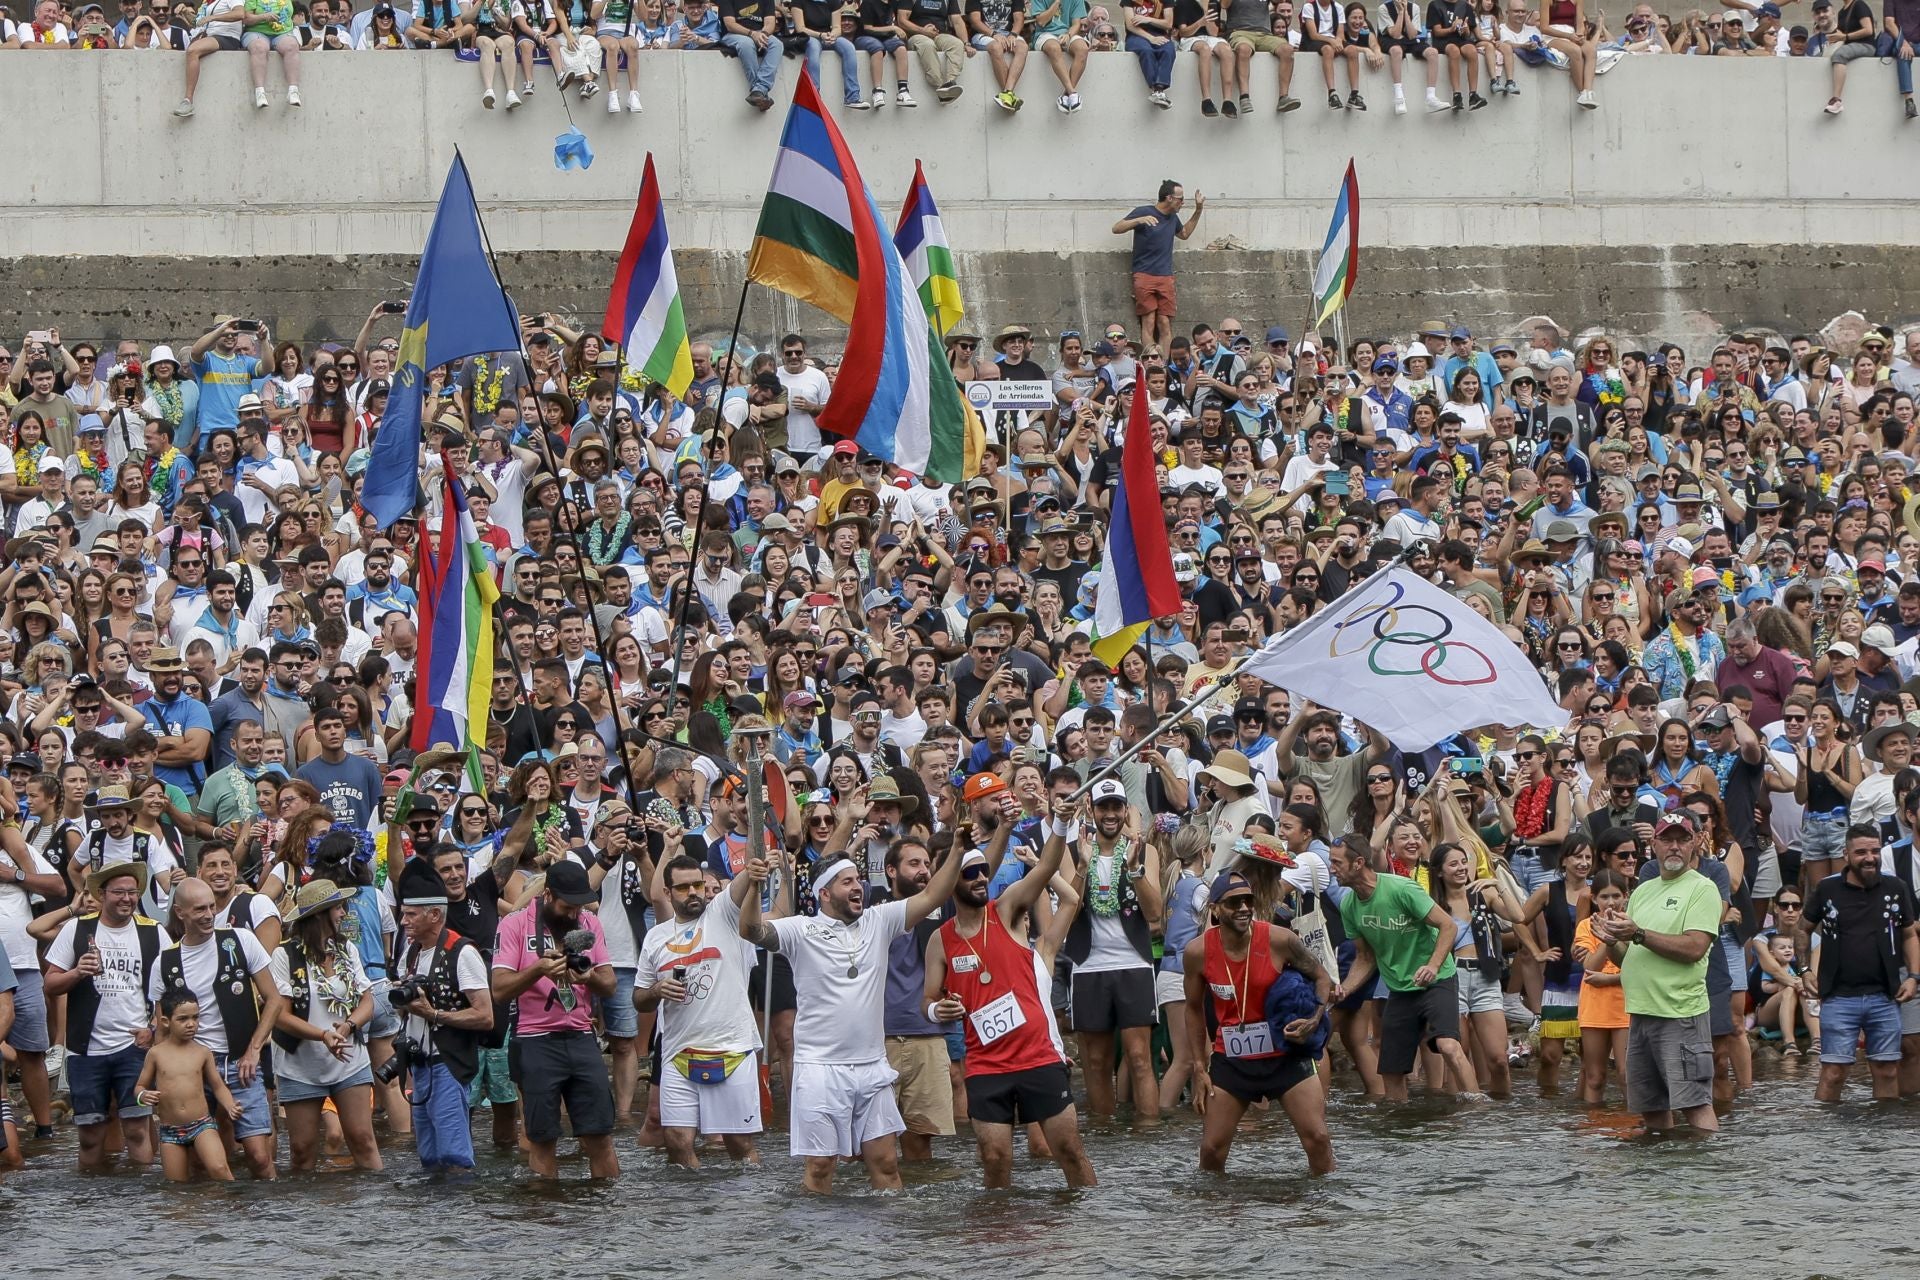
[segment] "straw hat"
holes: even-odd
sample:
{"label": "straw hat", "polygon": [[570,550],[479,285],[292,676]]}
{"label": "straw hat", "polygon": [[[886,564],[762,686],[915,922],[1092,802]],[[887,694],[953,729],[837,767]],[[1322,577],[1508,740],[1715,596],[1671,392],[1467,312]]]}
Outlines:
{"label": "straw hat", "polygon": [[335,905],[350,901],[355,895],[355,890],[338,887],[333,881],[323,878],[314,880],[299,888],[293,911],[287,918],[287,923],[291,924],[314,915]]}
{"label": "straw hat", "polygon": [[101,867],[88,875],[86,883],[89,892],[98,896],[106,883],[123,876],[132,875],[138,883],[140,897],[146,895],[150,881],[150,869],[146,863],[123,861]]}
{"label": "straw hat", "polygon": [[1251,775],[1251,765],[1245,754],[1235,749],[1228,748],[1215,753],[1212,763],[1198,772],[1200,777],[1210,777],[1225,784],[1237,787],[1252,787],[1255,781]]}

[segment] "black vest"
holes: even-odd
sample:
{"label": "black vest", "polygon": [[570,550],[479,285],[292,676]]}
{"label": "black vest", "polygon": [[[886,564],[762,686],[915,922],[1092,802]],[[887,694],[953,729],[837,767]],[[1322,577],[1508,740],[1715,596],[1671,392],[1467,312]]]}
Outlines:
{"label": "black vest", "polygon": [[[104,827],[97,827],[88,834],[86,845],[86,863],[95,870],[100,869],[106,844],[110,837]],[[135,828],[132,832],[132,846],[128,857],[130,861],[144,865],[149,864],[151,845],[154,838],[150,833]]]}
{"label": "black vest", "polygon": [[[245,1053],[258,1026],[259,1010],[253,976],[247,969],[244,948],[236,929],[215,929],[213,936],[217,960],[212,993],[225,1027],[229,1057],[238,1058]],[[159,961],[163,995],[175,991],[190,991],[185,975],[180,944],[175,943],[160,954]]]}
{"label": "black vest", "polygon": [[[98,1012],[100,999],[93,981],[89,979],[70,988],[67,994],[67,1048],[70,1053],[85,1056],[89,1050],[92,1031]],[[133,919],[137,932],[142,956],[141,991],[147,990],[147,978],[162,948],[163,938],[157,922],[144,916],[136,915]],[[73,943],[76,957],[85,953],[93,941],[99,922],[98,912],[78,918],[76,922]]]}
{"label": "black vest", "polygon": [[[289,982],[293,992],[287,997],[287,1008],[291,1017],[304,1021],[308,1018],[311,1005],[311,977],[305,948],[297,937],[287,937],[279,946],[288,956]],[[288,1054],[296,1052],[302,1040],[277,1024],[271,1035],[272,1044]]]}
{"label": "black vest", "polygon": [[228,906],[228,927],[255,933],[254,924],[251,918],[251,900],[258,896],[254,891],[239,887],[234,892]]}
{"label": "black vest", "polygon": [[[1143,961],[1151,962],[1151,930],[1123,861],[1116,871],[1119,902],[1119,919],[1126,937]],[[1092,942],[1092,914],[1090,901],[1083,903],[1071,926],[1062,953],[1076,965],[1084,963],[1090,954]],[[1091,860],[1095,855],[1095,847],[1090,840],[1088,847],[1089,870],[1088,874],[1089,898],[1092,884]]]}
{"label": "black vest", "polygon": [[[444,930],[434,949],[428,972],[421,980],[424,995],[431,1008],[444,1013],[455,1013],[471,1008],[468,998],[458,985],[458,962],[462,949],[475,947],[474,942],[450,930]],[[448,1026],[432,1028],[433,1049],[445,1062],[450,1072],[463,1087],[469,1086],[477,1071],[482,1034]],[[398,973],[411,974],[418,949],[410,945],[401,959]]]}

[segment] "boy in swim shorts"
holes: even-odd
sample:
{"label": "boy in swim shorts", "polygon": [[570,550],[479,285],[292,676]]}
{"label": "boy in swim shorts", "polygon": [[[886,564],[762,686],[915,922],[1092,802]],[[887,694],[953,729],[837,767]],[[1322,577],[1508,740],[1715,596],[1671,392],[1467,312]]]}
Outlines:
{"label": "boy in swim shorts", "polygon": [[163,1171],[170,1182],[190,1182],[194,1156],[211,1179],[226,1181],[233,1179],[219,1130],[209,1108],[210,1097],[234,1119],[240,1118],[242,1108],[222,1079],[211,1052],[194,1040],[199,1028],[199,1006],[189,993],[170,990],[160,1001],[160,1034],[148,1053],[136,1088],[139,1103],[155,1108]]}

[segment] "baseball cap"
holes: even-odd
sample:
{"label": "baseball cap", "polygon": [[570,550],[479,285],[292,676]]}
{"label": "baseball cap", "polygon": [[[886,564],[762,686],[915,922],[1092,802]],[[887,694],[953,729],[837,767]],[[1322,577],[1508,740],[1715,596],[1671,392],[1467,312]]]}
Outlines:
{"label": "baseball cap", "polygon": [[1110,777],[1095,784],[1089,794],[1089,801],[1095,805],[1107,802],[1127,803],[1126,789],[1122,783]]}
{"label": "baseball cap", "polygon": [[1235,724],[1233,718],[1224,714],[1211,716],[1206,723],[1206,734],[1210,736],[1217,734],[1232,734],[1235,730]]}
{"label": "baseball cap", "polygon": [[562,901],[574,906],[585,906],[599,901],[600,892],[589,884],[586,868],[578,863],[567,859],[562,859],[549,864],[546,873],[546,888]]}
{"label": "baseball cap", "polygon": [[1698,829],[1696,816],[1689,810],[1683,808],[1668,811],[1661,816],[1655,826],[1655,834],[1658,835],[1672,829],[1677,828],[1689,834],[1695,833]]}
{"label": "baseball cap", "polygon": [[988,772],[981,772],[971,775],[965,782],[962,793],[963,802],[969,803],[1005,792],[1009,789],[1005,782],[997,776]]}
{"label": "baseball cap", "polygon": [[1289,334],[1285,328],[1279,325],[1269,326],[1266,332],[1266,341],[1269,345],[1278,344],[1283,344],[1289,341]]}
{"label": "baseball cap", "polygon": [[1856,659],[1860,656],[1859,650],[1851,643],[1842,640],[1831,643],[1827,651],[1829,655],[1837,654],[1844,657]]}
{"label": "baseball cap", "polygon": [[857,456],[859,452],[858,444],[849,440],[842,440],[834,446],[832,452],[833,456]]}
{"label": "baseball cap", "polygon": [[1213,903],[1223,902],[1234,896],[1246,895],[1251,896],[1253,892],[1252,886],[1246,877],[1238,872],[1229,870],[1222,872],[1214,878],[1209,891],[1209,901]]}

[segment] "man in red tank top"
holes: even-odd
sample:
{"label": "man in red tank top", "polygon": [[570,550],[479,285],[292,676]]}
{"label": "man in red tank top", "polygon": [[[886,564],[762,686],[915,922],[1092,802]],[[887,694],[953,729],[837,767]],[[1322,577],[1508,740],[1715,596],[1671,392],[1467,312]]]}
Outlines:
{"label": "man in red tank top", "polygon": [[1227,870],[1214,879],[1210,895],[1215,923],[1187,945],[1184,955],[1188,1026],[1194,1063],[1193,1092],[1195,1110],[1205,1119],[1199,1164],[1205,1172],[1223,1172],[1239,1120],[1254,1101],[1277,1098],[1294,1128],[1315,1176],[1333,1171],[1334,1157],[1325,1119],[1325,1093],[1316,1076],[1314,1059],[1288,1042],[1309,1037],[1319,1014],[1288,1023],[1277,1040],[1264,1014],[1269,989],[1289,965],[1311,979],[1322,1012],[1329,1006],[1332,980],[1292,930],[1254,919],[1253,888],[1241,874]]}
{"label": "man in red tank top", "polygon": [[1040,987],[1041,968],[1024,938],[1025,918],[1058,870],[1064,854],[1066,822],[1046,821],[1043,854],[1020,881],[989,902],[989,885],[995,864],[977,850],[964,855],[954,898],[956,913],[927,943],[925,996],[930,1020],[963,1021],[966,1044],[965,1073],[969,1109],[987,1189],[1010,1187],[1015,1124],[1038,1124],[1070,1187],[1093,1186],[1097,1179],[1079,1138],[1068,1072],[1049,997]]}

